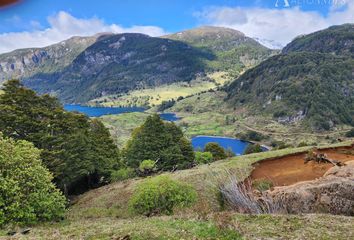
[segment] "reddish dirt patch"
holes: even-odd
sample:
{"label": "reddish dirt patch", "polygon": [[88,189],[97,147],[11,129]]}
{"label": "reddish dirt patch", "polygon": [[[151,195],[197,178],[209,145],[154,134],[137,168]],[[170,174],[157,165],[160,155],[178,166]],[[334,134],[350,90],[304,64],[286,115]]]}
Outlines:
{"label": "reddish dirt patch", "polygon": [[[304,181],[313,180],[322,176],[323,176],[326,171],[330,169],[334,165],[327,163],[323,163],[319,164],[314,162],[310,162],[306,164],[304,164],[306,153],[302,153],[296,154],[273,159],[265,160],[259,162],[254,165],[255,169],[251,173],[251,180],[262,179],[267,179],[273,182],[274,186],[282,186],[294,184],[294,183]],[[339,148],[335,149],[330,149],[318,151],[322,153],[326,153],[329,158],[335,160],[341,161],[343,163],[354,159],[354,148]]]}

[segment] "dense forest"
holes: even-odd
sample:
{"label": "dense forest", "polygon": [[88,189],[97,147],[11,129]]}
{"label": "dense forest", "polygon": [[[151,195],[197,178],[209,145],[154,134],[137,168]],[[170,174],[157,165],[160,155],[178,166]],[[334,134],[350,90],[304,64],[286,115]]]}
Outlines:
{"label": "dense forest", "polygon": [[[248,106],[259,114],[266,114],[270,115],[279,122],[290,123],[302,121],[313,130],[328,130],[339,124],[353,124],[354,108],[353,101],[354,95],[353,80],[354,62],[352,45],[354,25],[344,25],[331,28],[296,39],[285,48],[282,54],[269,58],[254,68],[248,71],[226,87],[228,102],[235,107]],[[308,48],[313,49],[308,52]]]}

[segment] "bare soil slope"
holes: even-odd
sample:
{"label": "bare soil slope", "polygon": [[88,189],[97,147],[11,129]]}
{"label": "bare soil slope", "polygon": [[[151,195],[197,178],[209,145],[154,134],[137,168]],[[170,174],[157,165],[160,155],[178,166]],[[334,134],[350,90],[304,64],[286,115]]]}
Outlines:
{"label": "bare soil slope", "polygon": [[[273,182],[274,186],[285,186],[304,181],[313,180],[323,176],[333,165],[329,163],[321,163],[319,164],[312,161],[306,164],[304,162],[305,157],[307,153],[304,152],[267,160],[260,161],[254,164],[255,169],[251,172],[251,179],[255,180],[258,179],[267,179]],[[350,146],[352,147],[347,147],[324,149],[318,152],[327,154],[328,158],[340,161],[343,163],[349,161],[354,160],[354,146]]]}

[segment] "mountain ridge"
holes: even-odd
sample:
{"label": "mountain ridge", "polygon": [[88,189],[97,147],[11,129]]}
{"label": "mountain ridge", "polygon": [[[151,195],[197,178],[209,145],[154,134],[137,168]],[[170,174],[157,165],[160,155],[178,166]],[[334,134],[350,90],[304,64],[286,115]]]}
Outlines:
{"label": "mountain ridge", "polygon": [[[60,43],[43,48],[24,50],[0,55],[0,72],[6,72],[0,80],[0,82],[10,78],[20,78],[26,85],[41,93],[48,93],[56,95],[64,102],[75,102],[84,103],[92,99],[110,94],[118,94],[137,89],[162,85],[168,83],[189,81],[198,76],[205,76],[207,72],[224,71],[236,76],[270,56],[273,52],[252,39],[247,37],[241,32],[231,29],[215,27],[203,27],[185,31],[180,33],[189,35],[193,32],[193,42],[177,40],[171,35],[158,38],[136,33],[122,33],[129,37],[129,41],[118,43],[118,39],[111,46],[104,43],[105,39],[119,38],[123,34],[97,34],[92,37],[85,38],[75,37]],[[82,46],[74,41],[87,41]],[[61,45],[68,45],[70,50],[65,52],[66,48]],[[92,60],[94,64],[89,63],[88,57]],[[74,43],[72,47],[69,46],[72,41]],[[135,47],[136,49],[129,47],[129,44]],[[168,44],[171,48],[165,49]],[[181,48],[176,51],[177,45]],[[112,51],[106,51],[102,48],[108,49]],[[207,36],[207,41],[203,40]],[[17,54],[24,52],[27,54]]]}
{"label": "mountain ridge", "polygon": [[[354,28],[348,28],[348,24],[332,27],[321,31],[297,38],[286,46],[281,55],[271,57],[255,67],[249,70],[225,88],[228,94],[226,101],[233,106],[242,107],[246,106],[256,114],[270,115],[279,122],[288,124],[301,122],[316,130],[328,130],[342,124],[352,125],[354,121],[354,73],[354,59],[352,55],[353,44],[345,45],[343,49],[343,43],[350,42],[354,39]],[[336,41],[337,36],[342,41]]]}

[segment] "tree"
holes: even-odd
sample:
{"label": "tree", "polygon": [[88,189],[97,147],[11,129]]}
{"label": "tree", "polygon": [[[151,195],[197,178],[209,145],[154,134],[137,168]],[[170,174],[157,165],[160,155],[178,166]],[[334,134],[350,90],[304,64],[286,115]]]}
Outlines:
{"label": "tree", "polygon": [[42,221],[46,221],[58,219],[64,216],[66,202],[65,198],[54,185],[51,181],[53,177],[47,169],[42,164],[40,157],[40,150],[36,149],[33,144],[26,141],[15,141],[11,139],[4,138],[0,132],[0,221],[0,225],[11,223],[18,224],[30,224]]}
{"label": "tree", "polygon": [[205,145],[204,152],[210,152],[213,156],[214,160],[219,160],[227,158],[227,155],[224,149],[218,143],[214,142],[210,142]]}
{"label": "tree", "polygon": [[248,154],[255,153],[263,152],[263,151],[262,147],[258,144],[248,144],[248,145],[244,153],[244,154]]}
{"label": "tree", "polygon": [[132,137],[128,142],[124,152],[126,162],[129,167],[138,168],[141,162],[147,159],[150,159],[156,162],[157,167],[164,170],[181,169],[186,167],[193,162],[194,154],[190,141],[184,138],[181,129],[173,123],[165,122],[162,121],[159,115],[155,114],[148,117],[143,125],[134,130],[132,134]]}
{"label": "tree", "polygon": [[4,84],[4,94],[0,95],[0,129],[6,137],[11,137],[18,140],[24,140],[32,142],[37,148],[41,149],[41,157],[45,165],[53,174],[55,183],[66,193],[79,193],[89,188],[100,184],[102,179],[108,179],[111,169],[117,169],[119,163],[119,157],[118,150],[110,136],[108,131],[99,120],[91,120],[84,115],[65,111],[58,100],[48,95],[39,96],[33,91],[22,86],[18,80],[10,80]]}

